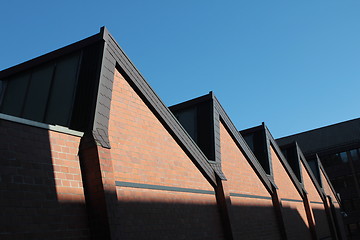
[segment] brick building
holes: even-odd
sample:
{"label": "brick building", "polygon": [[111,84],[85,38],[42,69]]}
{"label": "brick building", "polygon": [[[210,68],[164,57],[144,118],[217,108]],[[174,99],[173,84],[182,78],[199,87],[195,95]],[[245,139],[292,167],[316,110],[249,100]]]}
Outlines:
{"label": "brick building", "polygon": [[330,180],[336,191],[340,196],[343,208],[346,214],[344,221],[350,234],[360,232],[360,147],[360,119],[358,118],[328,126],[281,138],[277,140],[278,144],[283,145],[289,144],[290,142],[297,141],[299,145],[303,150],[306,157],[312,165],[320,160],[328,174]]}
{"label": "brick building", "polygon": [[323,181],[317,181],[297,144],[280,149],[265,125],[239,132],[233,124],[213,93],[167,108],[130,61],[106,29],[102,28],[98,34],[50,53],[0,72],[0,207],[0,239],[7,239],[345,239],[339,212],[340,203],[321,165],[317,165],[317,173]]}

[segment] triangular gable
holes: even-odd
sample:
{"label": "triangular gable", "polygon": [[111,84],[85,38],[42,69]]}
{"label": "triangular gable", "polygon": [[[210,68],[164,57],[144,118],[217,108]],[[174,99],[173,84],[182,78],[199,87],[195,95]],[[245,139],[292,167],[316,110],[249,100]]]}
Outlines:
{"label": "triangular gable", "polygon": [[301,184],[298,180],[295,174],[291,168],[285,157],[282,153],[279,146],[277,144],[275,140],[270,132],[264,123],[264,129],[266,133],[266,136],[268,139],[275,152],[279,158],[283,166],[290,177],[294,185],[302,197],[304,196],[304,190]]}
{"label": "triangular gable", "polygon": [[296,142],[292,142],[294,143],[286,144],[288,145],[279,146],[282,152],[290,166],[297,178],[299,182],[303,185],[303,178],[301,168],[300,158]]}
{"label": "triangular gable", "polygon": [[[228,116],[218,100],[212,92],[208,94],[170,107],[174,114],[183,124],[183,125],[195,139],[195,141],[204,141],[209,140],[208,143],[210,143],[214,146],[208,147],[207,145],[206,149],[212,151],[207,154],[214,156],[212,163],[214,168],[221,169],[220,139],[220,120],[224,125],[230,134],[259,178],[270,193],[272,192],[272,184],[251,150]],[[205,133],[201,133],[205,136],[199,136],[199,132],[195,133],[192,133],[194,129],[202,128],[201,124],[208,124],[203,121],[197,120],[193,116],[197,115],[196,111],[204,111],[200,108],[206,108],[210,114],[205,114],[207,116],[207,121],[211,123],[211,126],[207,130],[211,132]],[[218,175],[222,175],[222,172],[218,171]],[[210,139],[206,138],[210,135]]]}
{"label": "triangular gable", "polygon": [[[272,174],[273,173],[272,166],[272,161],[270,153],[270,146],[275,152],[275,153],[278,157],[283,167],[290,178],[295,187],[301,196],[304,197],[304,191],[303,187],[297,178],[295,174],[278,145],[270,132],[264,123],[262,125],[252,128],[241,131],[241,134],[246,136],[249,135],[253,135],[259,132],[263,133],[260,135],[265,139],[262,139],[262,143],[265,143],[265,145],[268,149],[266,150],[267,154],[263,154],[262,165],[268,166],[266,165],[267,163],[270,168],[270,173]],[[274,175],[269,175],[272,179]]]}
{"label": "triangular gable", "polygon": [[[133,64],[125,54],[105,27],[102,27],[99,33],[83,40],[11,68],[4,70],[0,72],[0,80],[6,80],[25,71],[29,71],[45,64],[52,63],[58,59],[78,51],[80,51],[80,57],[81,61],[79,65],[85,64],[76,74],[76,87],[72,101],[72,110],[71,119],[64,125],[72,129],[84,131],[86,136],[91,135],[102,147],[111,148],[111,144],[108,137],[108,130],[110,107],[112,95],[112,88],[114,72],[113,71],[116,67],[158,118],[164,126],[190,157],[194,163],[213,186],[216,186],[215,174],[213,169],[200,149],[186,132],[170,111],[164,104],[152,89]],[[41,122],[42,116],[35,120]],[[91,48],[88,52],[83,50]],[[49,124],[60,124],[56,122]]]}
{"label": "triangular gable", "polygon": [[[213,170],[207,160],[206,156],[201,151],[197,145],[193,142],[191,138],[182,127],[171,112],[160,99],[153,90],[123,51],[111,35],[106,28],[102,28],[105,44],[103,58],[102,72],[100,76],[100,80],[98,96],[98,100],[95,111],[97,114],[94,121],[94,128],[97,126],[103,127],[102,122],[107,121],[108,123],[108,118],[106,114],[102,114],[101,109],[105,109],[105,113],[108,113],[108,105],[110,102],[106,96],[106,94],[102,94],[102,91],[107,92],[112,88],[108,85],[112,84],[110,77],[105,73],[113,74],[109,69],[108,65],[116,64],[114,65],[149,107],[175,139],[191,158],[195,164],[212,185],[216,185],[215,175]],[[102,82],[110,84],[102,84]]]}
{"label": "triangular gable", "polygon": [[297,143],[296,142],[296,146],[299,158],[305,169],[308,175],[310,176],[311,180],[317,191],[323,200],[325,200],[324,192],[321,186],[321,182],[318,181],[318,179],[311,168],[306,159],[303,153]]}

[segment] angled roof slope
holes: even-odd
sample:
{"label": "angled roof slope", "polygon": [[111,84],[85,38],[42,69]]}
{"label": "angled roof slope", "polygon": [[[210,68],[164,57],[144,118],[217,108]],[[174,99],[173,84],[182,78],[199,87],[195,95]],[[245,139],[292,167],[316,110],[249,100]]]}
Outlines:
{"label": "angled roof slope", "polygon": [[[179,117],[178,113],[191,110],[195,107],[207,107],[207,111],[211,113],[209,121],[212,125],[206,128],[212,133],[203,133],[205,140],[194,136],[193,130],[189,129],[190,128],[186,122],[182,122],[194,139],[198,142],[205,141],[204,145],[211,144],[212,148],[206,148],[205,151],[211,151],[207,154],[213,156],[213,160],[212,164],[216,170],[220,175],[222,174],[221,169],[220,142],[220,120],[228,130],[232,137],[259,178],[270,193],[272,192],[272,183],[269,179],[264,170],[249,147],[228,116],[218,100],[212,92],[205,95],[179,104],[169,107],[173,111],[174,115]],[[199,115],[200,121],[200,127],[204,124],[206,124],[203,119],[204,115],[202,110],[199,111],[203,114]],[[226,179],[226,176],[222,177]],[[203,152],[204,148],[202,148]]]}
{"label": "angled roof slope", "polygon": [[273,175],[270,151],[270,146],[273,148],[281,163],[291,180],[297,190],[302,197],[304,197],[304,191],[305,191],[302,185],[299,181],[296,175],[288,162],[285,157],[280,148],[273,137],[266,125],[263,123],[262,125],[241,131],[240,133],[245,137],[256,133],[261,132],[263,133],[262,137],[264,138],[262,142],[265,142],[265,149],[266,153],[261,161],[265,168],[268,167],[270,168],[268,173],[270,178],[273,179]]}
{"label": "angled roof slope", "polygon": [[[190,157],[194,163],[214,187],[216,184],[215,173],[204,154],[187,133],[173,115],[156,94],[126,55],[105,27],[102,27],[99,33],[78,42],[0,72],[0,79],[8,83],[18,76],[25,72],[30,71],[29,77],[34,70],[47,64],[57,66],[57,60],[78,52],[80,61],[76,62],[79,66],[74,74],[74,90],[73,94],[69,94],[71,113],[67,121],[63,125],[76,130],[84,131],[86,135],[92,135],[97,142],[106,148],[111,148],[111,144],[108,137],[108,127],[110,107],[112,94],[113,74],[116,67],[158,118],[164,126],[171,134]],[[46,111],[51,108],[48,103],[53,92],[50,86],[45,101],[45,114],[34,120],[52,124],[60,124],[56,122],[46,122]],[[48,81],[53,82],[54,80],[53,76],[56,68],[52,67],[53,74],[49,74],[50,77],[46,78],[44,82]],[[7,95],[6,88],[1,95]],[[0,106],[5,102],[0,102]]]}
{"label": "angled roof slope", "polygon": [[[304,166],[305,170],[309,176],[312,182],[320,196],[324,201],[326,197],[324,192],[321,186],[321,182],[319,182],[318,178],[314,175],[313,171],[310,167],[305,157],[297,143],[298,142],[294,142],[283,146],[280,146],[280,148],[284,153],[284,151],[293,150],[295,154],[294,155],[296,164],[299,166],[295,167],[297,172],[298,171],[299,171],[302,178],[303,174],[301,171],[300,163]],[[301,184],[302,186],[303,184],[303,180],[300,180]],[[294,165],[290,167],[294,170]]]}

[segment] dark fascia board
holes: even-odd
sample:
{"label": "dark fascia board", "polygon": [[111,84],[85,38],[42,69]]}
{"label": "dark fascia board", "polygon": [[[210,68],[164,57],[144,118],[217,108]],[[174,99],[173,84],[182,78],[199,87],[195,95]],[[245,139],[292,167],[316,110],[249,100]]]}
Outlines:
{"label": "dark fascia board", "polygon": [[216,177],[215,173],[203,152],[200,149],[184,129],[169,109],[165,105],[150,86],[138,70],[120,47],[106,28],[103,28],[103,33],[104,39],[107,45],[107,49],[115,60],[119,69],[129,83],[158,118],[169,132],[193,161],[196,166],[208,181],[215,187],[216,185]]}
{"label": "dark fascia board", "polygon": [[214,94],[212,94],[215,109],[217,110],[220,116],[220,119],[229,132],[233,139],[248,161],[253,169],[268,191],[271,195],[273,192],[273,187],[277,188],[276,187],[273,183],[268,177],[264,170],[247,144],[235,126]]}
{"label": "dark fascia board", "polygon": [[265,124],[263,124],[263,125],[265,129],[266,136],[270,142],[270,144],[273,148],[278,157],[289,176],[295,187],[298,191],[300,195],[304,198],[305,196],[305,190],[301,184],[297,179],[296,175],[295,175],[285,157],[282,153],[281,149],[280,148],[277,144],[275,140],[269,130]]}
{"label": "dark fascia board", "polygon": [[326,199],[325,194],[323,190],[317,180],[313,172],[308,164],[306,159],[303,153],[297,143],[298,142],[295,142],[297,149],[297,150],[300,160],[304,166],[304,167],[306,171],[309,175],[311,179],[311,180],[319,194],[323,200],[324,202]]}
{"label": "dark fascia board", "polygon": [[320,160],[318,156],[316,155],[317,160],[319,168],[320,169],[322,174],[324,174],[325,178],[327,182],[328,185],[329,183],[330,188],[334,195],[336,199],[340,206],[341,208],[342,206],[341,201],[338,196],[337,193],[332,185],[330,180]]}
{"label": "dark fascia board", "polygon": [[135,89],[154,112],[157,117],[161,120],[164,125],[177,140],[206,178],[213,186],[216,186],[216,179],[214,171],[208,162],[205,156],[182,127],[173,115],[170,110],[166,107],[133,64],[120,47],[105,27],[102,27],[99,33],[77,42],[59,49],[33,59],[15,66],[11,67],[0,72],[0,79],[6,78],[12,75],[29,69],[57,58],[71,53],[87,46],[103,41],[110,53],[131,82]]}
{"label": "dark fascia board", "polygon": [[196,105],[203,102],[211,100],[212,98],[211,96],[212,92],[209,92],[208,94],[192,99],[187,101],[170,106],[169,109],[172,109],[170,110],[175,111],[188,108]]}
{"label": "dark fascia board", "polygon": [[0,79],[3,79],[18,73],[32,68],[41,64],[45,63],[62,56],[69,54],[87,46],[91,45],[100,41],[103,40],[103,27],[99,33],[77,42],[67,46],[61,48],[46,54],[40,56],[25,62],[19,64],[1,71],[0,72]]}

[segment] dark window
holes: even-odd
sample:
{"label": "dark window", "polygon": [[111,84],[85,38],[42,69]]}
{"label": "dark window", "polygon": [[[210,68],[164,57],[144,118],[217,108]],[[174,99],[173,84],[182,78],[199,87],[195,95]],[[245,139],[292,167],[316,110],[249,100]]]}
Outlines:
{"label": "dark window", "polygon": [[206,101],[187,108],[185,109],[174,110],[173,112],[176,117],[187,132],[197,144],[210,161],[216,161],[215,156],[215,151],[214,142],[215,144],[214,133],[212,105],[210,101]]}
{"label": "dark window", "polygon": [[66,126],[69,122],[71,113],[72,106],[74,99],[77,75],[78,64],[79,60],[79,55],[74,55],[67,58],[60,60],[57,64],[54,75],[51,92],[48,103],[47,109],[47,113],[46,117],[45,122],[55,124]]}
{"label": "dark window", "polygon": [[245,134],[244,139],[252,151],[254,152],[254,136],[252,135],[246,135]]}
{"label": "dark window", "polygon": [[267,174],[271,175],[270,161],[269,163],[268,149],[267,140],[265,134],[266,133],[262,130],[254,132],[248,134],[242,133],[242,135],[244,139],[250,148],[261,165]]}
{"label": "dark window", "polygon": [[294,147],[290,147],[286,149],[282,149],[282,151],[291,168],[295,174],[300,183],[302,180],[300,166],[299,159],[296,148]]}
{"label": "dark window", "polygon": [[178,120],[182,125],[195,142],[197,142],[197,109],[194,107],[195,108],[191,108],[179,111],[175,113],[175,115]]}
{"label": "dark window", "polygon": [[28,85],[31,75],[30,73],[26,73],[24,74],[20,74],[13,77],[9,79],[6,79],[7,84],[6,89],[6,91],[4,91],[3,98],[1,106],[1,112],[6,114],[15,116],[20,117],[21,115],[24,102],[26,95]]}
{"label": "dark window", "polygon": [[37,69],[33,71],[30,83],[28,88],[23,110],[22,117],[32,120],[42,122],[44,118],[46,107],[46,105],[49,94],[50,87],[54,69],[54,65],[52,63],[51,65],[47,65]]}
{"label": "dark window", "polygon": [[[80,52],[63,57],[13,76],[0,82],[0,112],[6,114],[41,122],[65,126],[69,126],[77,81],[80,58]],[[6,84],[6,88],[4,91],[4,81]]]}
{"label": "dark window", "polygon": [[354,149],[350,151],[351,157],[353,161],[358,161],[359,159],[359,149]]}
{"label": "dark window", "polygon": [[343,163],[347,163],[348,161],[348,157],[346,152],[341,152],[339,155],[340,158]]}
{"label": "dark window", "polygon": [[314,160],[309,160],[308,163],[311,169],[315,176],[318,181],[319,184],[322,185],[320,174],[319,168],[317,162],[317,160],[313,159]]}

